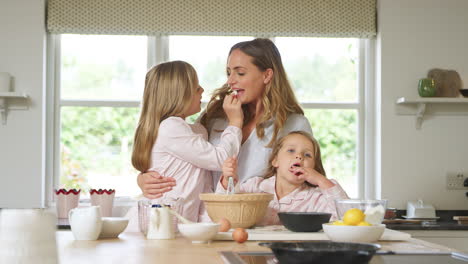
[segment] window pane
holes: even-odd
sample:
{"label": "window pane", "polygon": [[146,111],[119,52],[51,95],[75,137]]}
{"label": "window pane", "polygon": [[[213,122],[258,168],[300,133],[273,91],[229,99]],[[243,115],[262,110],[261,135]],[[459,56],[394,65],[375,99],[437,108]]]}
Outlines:
{"label": "window pane", "polygon": [[144,89],[144,80],[147,69],[147,37],[143,36],[120,36],[98,35],[61,35],[61,97],[62,99],[125,100],[140,100]]}
{"label": "window pane", "polygon": [[216,36],[169,36],[169,60],[182,60],[191,64],[197,72],[200,84],[205,90],[202,100],[204,101],[208,101],[213,91],[223,85],[226,81],[226,64],[229,51],[232,46],[238,42],[254,39],[251,37],[238,37]]}
{"label": "window pane", "polygon": [[116,188],[116,195],[121,196],[135,195],[141,192],[136,183],[137,171],[131,166],[131,152],[134,133],[138,119],[139,109],[135,108],[85,107],[61,107],[61,169],[60,184],[68,188],[77,187],[86,190],[90,187],[95,188]]}
{"label": "window pane", "polygon": [[306,109],[305,114],[312,126],[314,137],[318,140],[320,144],[323,164],[328,178],[336,179],[346,191],[350,197],[358,197],[357,155],[357,139],[358,131],[357,110],[342,110]]}
{"label": "window pane", "polygon": [[297,96],[302,102],[356,102],[358,98],[357,78],[358,40],[346,38],[342,39],[336,38],[283,38],[277,37],[275,42],[282,56],[283,62],[289,78]]}

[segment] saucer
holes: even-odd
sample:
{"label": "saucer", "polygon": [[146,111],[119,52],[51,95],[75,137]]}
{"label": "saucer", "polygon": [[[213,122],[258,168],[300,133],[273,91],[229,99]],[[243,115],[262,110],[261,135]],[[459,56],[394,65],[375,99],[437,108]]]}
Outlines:
{"label": "saucer", "polygon": [[425,221],[424,220],[428,221],[433,220],[437,220],[441,218],[439,217],[428,218],[414,217],[408,217],[404,215],[402,215],[403,218],[413,220],[421,220]]}

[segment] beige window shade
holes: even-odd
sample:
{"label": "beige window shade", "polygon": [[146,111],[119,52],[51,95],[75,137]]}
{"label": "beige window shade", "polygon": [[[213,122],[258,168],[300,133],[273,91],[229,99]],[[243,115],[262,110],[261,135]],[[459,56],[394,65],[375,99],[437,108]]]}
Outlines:
{"label": "beige window shade", "polygon": [[376,0],[224,0],[49,0],[47,11],[47,28],[50,33],[104,34],[153,35],[165,35],[169,34],[184,35],[202,35],[275,36],[342,37],[369,38],[376,35]]}

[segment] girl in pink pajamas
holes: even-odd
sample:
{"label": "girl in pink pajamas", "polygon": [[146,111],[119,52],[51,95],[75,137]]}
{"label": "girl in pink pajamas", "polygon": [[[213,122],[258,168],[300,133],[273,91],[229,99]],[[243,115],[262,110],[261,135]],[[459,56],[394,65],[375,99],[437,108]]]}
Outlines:
{"label": "girl in pink pajamas", "polygon": [[[332,220],[336,219],[336,210],[334,202],[335,199],[347,199],[348,197],[337,181],[327,178],[322,164],[319,145],[317,141],[308,133],[301,131],[293,131],[277,141],[273,148],[269,161],[266,174],[262,177],[253,177],[241,183],[236,187],[239,192],[254,193],[269,193],[274,194],[274,198],[269,204],[267,212],[265,216],[259,225],[276,225],[281,224],[277,212],[327,212],[332,214]],[[216,189],[216,193],[222,193],[226,190],[229,177],[233,177],[234,181],[237,182],[237,163],[235,158],[230,158],[223,164],[223,175]]]}
{"label": "girl in pink pajamas", "polygon": [[[230,123],[222,133],[220,142],[216,145],[209,143],[206,129],[200,123],[190,124],[186,122],[185,118],[199,112],[203,88],[199,85],[197,75],[193,67],[188,63],[181,61],[173,61],[160,64],[152,68],[146,76],[142,107],[139,122],[135,134],[132,162],[133,166],[141,172],[152,171],[158,171],[162,176],[175,178],[179,184],[161,197],[152,200],[153,203],[167,204],[181,201],[175,209],[188,219],[195,222],[203,220],[204,209],[199,198],[200,193],[212,190],[213,183],[210,171],[221,171],[223,163],[227,158],[238,154],[242,137],[243,114],[240,101],[233,95],[228,95],[224,98],[223,109]],[[132,219],[136,218],[135,208]]]}

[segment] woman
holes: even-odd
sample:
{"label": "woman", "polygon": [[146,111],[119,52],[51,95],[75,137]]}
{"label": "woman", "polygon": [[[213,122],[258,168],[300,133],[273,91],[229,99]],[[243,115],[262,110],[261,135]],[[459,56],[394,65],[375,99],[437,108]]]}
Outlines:
{"label": "woman", "polygon": [[[228,125],[227,119],[222,107],[224,97],[232,91],[237,91],[237,98],[241,101],[244,115],[242,145],[238,157],[238,175],[241,182],[252,177],[263,175],[267,167],[272,145],[277,138],[287,134],[292,131],[303,131],[312,134],[310,125],[299,105],[287,78],[278,49],[271,40],[258,38],[251,41],[240,42],[234,45],[229,52],[226,69],[228,78],[226,85],[215,91],[200,121],[207,129],[209,133],[209,141],[214,145],[218,144],[222,133]],[[152,199],[161,197],[163,193],[171,190],[176,183],[174,179],[169,177],[163,177],[155,172],[149,172],[138,175],[137,181],[145,197]],[[221,172],[213,172],[214,187],[219,180]]]}

